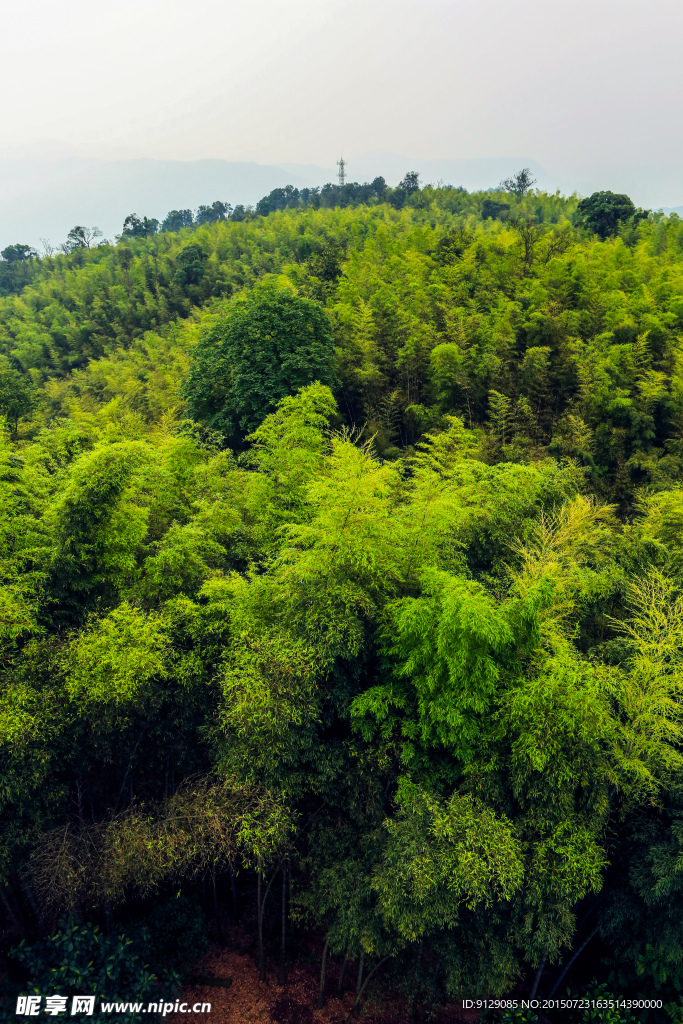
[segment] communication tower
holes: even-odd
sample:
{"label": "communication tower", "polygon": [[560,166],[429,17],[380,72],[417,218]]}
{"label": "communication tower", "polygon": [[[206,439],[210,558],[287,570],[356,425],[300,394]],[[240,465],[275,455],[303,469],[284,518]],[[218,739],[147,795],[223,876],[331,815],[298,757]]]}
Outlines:
{"label": "communication tower", "polygon": [[343,187],[345,183],[345,171],[346,163],[342,156],[337,162],[338,169],[338,173],[339,185]]}

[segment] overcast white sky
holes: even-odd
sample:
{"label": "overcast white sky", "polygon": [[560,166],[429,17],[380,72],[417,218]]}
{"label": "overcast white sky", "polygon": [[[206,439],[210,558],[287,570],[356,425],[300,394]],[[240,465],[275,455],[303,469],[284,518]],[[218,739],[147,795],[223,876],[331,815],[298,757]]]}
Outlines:
{"label": "overcast white sky", "polygon": [[683,2],[677,0],[330,0],[23,0],[3,4],[0,56],[5,97],[0,116],[0,156],[78,153],[85,156],[190,159],[208,157],[276,163],[287,161],[331,165],[342,148],[346,156],[382,148],[417,158],[467,158],[525,154],[565,176],[613,166],[670,167],[683,163],[683,135],[681,131]]}

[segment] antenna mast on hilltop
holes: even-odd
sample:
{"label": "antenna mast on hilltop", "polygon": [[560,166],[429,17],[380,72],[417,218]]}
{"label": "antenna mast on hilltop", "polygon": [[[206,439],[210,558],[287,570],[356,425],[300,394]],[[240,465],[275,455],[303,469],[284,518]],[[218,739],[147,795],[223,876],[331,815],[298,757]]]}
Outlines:
{"label": "antenna mast on hilltop", "polygon": [[343,187],[345,183],[345,171],[346,163],[342,156],[337,162],[338,170],[339,186]]}

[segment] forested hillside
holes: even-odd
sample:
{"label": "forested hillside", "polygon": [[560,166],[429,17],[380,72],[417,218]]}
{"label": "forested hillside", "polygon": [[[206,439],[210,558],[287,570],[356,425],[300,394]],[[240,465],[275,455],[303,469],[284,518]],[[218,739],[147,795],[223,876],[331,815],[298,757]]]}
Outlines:
{"label": "forested hillside", "polygon": [[40,259],[14,246],[0,269],[1,555],[2,607],[0,912],[5,1013],[13,1019],[16,992],[88,992],[131,999],[173,990],[231,914],[252,934],[260,972],[281,972],[313,941],[321,961],[321,1004],[332,995],[325,970],[342,962],[357,1001],[399,992],[415,1022],[449,999],[596,992],[659,1001],[662,1009],[612,1010],[608,1020],[683,1020],[683,706],[683,224],[604,192],[585,201],[532,191],[524,180],[488,194],[425,186],[409,174],[402,183],[273,193],[252,210],[174,230],[127,229],[116,245],[82,246]]}

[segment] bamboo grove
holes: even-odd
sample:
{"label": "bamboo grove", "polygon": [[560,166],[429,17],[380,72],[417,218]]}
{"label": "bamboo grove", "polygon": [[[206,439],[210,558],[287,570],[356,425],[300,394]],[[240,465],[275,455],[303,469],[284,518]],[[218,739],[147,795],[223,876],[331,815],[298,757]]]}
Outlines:
{"label": "bamboo grove", "polygon": [[483,193],[419,186],[409,177],[394,193],[373,185],[342,206],[288,193],[230,218],[8,265],[0,308],[1,511],[0,888],[5,992],[20,991],[52,963],[62,984],[100,947],[121,992],[153,991],[160,973],[145,951],[162,915],[179,918],[197,942],[177,948],[175,980],[191,968],[209,925],[193,909],[203,891],[208,916],[237,911],[253,935],[261,973],[285,967],[302,935],[313,936],[322,959],[321,1004],[327,963],[344,963],[359,995],[402,992],[417,1021],[448,999],[605,984],[609,990],[663,999],[652,1020],[683,1020],[683,893],[680,867],[683,848],[683,223],[635,210],[597,229],[578,200],[529,190]]}

